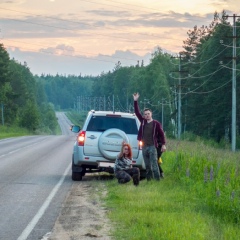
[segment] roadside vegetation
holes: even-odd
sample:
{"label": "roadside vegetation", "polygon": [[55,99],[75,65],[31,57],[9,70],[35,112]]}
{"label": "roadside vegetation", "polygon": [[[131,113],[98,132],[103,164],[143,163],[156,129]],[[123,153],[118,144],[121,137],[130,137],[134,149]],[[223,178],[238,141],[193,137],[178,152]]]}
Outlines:
{"label": "roadside vegetation", "polygon": [[78,125],[78,126],[82,127],[84,122],[87,115],[87,112],[77,113],[79,112],[73,111],[69,111],[65,112],[65,113],[68,118],[74,125]]}
{"label": "roadside vegetation", "polygon": [[0,126],[0,139],[8,138],[13,137],[21,136],[32,135],[30,131],[24,128],[16,127],[10,127],[4,126]]}
{"label": "roadside vegetation", "polygon": [[[150,239],[155,240],[164,239],[168,240],[183,239],[187,240],[198,239],[224,239],[235,240],[239,239],[240,233],[239,225],[240,221],[240,163],[239,161],[240,153],[233,153],[229,151],[217,149],[206,145],[200,141],[194,142],[184,141],[168,140],[168,151],[162,155],[165,174],[165,179],[159,182],[142,180],[139,186],[135,187],[131,182],[124,185],[119,185],[115,179],[105,182],[108,194],[103,199],[104,205],[108,210],[108,215],[114,227],[112,233],[115,239],[126,239],[133,240]],[[101,183],[96,182],[97,185]]]}
{"label": "roadside vegetation", "polygon": [[23,65],[14,59],[10,59],[9,54],[1,42],[0,45],[0,125],[4,127],[1,132],[3,131],[8,133],[16,131],[16,134],[19,134],[20,128],[25,129],[33,134],[56,134],[57,119],[54,110],[54,106],[47,98],[44,87],[41,82],[36,79],[31,72],[25,61]]}

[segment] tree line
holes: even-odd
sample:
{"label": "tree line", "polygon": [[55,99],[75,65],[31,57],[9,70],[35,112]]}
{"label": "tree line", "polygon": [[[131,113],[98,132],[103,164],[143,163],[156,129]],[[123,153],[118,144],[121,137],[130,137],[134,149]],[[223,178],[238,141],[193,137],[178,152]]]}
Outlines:
{"label": "tree line", "polygon": [[[34,83],[28,89],[32,94],[35,90],[35,101],[39,107],[39,97],[43,98],[45,103],[52,103],[56,109],[83,109],[83,103],[87,103],[99,110],[112,110],[114,105],[114,111],[128,111],[133,112],[133,100],[132,95],[135,91],[140,93],[139,103],[142,110],[147,107],[152,109],[154,118],[158,119],[163,125],[168,136],[177,136],[179,110],[181,114],[181,124],[182,134],[192,133],[199,136],[212,139],[218,142],[231,140],[232,83],[232,27],[231,20],[224,11],[220,13],[215,13],[209,26],[195,26],[187,32],[187,38],[183,42],[183,50],[177,56],[173,56],[159,48],[153,53],[149,64],[145,66],[143,62],[127,67],[121,66],[121,62],[117,63],[112,71],[104,72],[95,77],[91,76],[58,75],[54,76],[50,75],[32,76],[26,79],[25,85],[29,85],[30,78]],[[237,120],[236,124],[237,134],[237,143],[240,148],[239,130],[240,99],[237,97]],[[237,46],[239,46],[240,34],[240,21],[238,17],[236,22],[237,30]],[[240,66],[237,60],[237,89],[237,96],[240,95],[240,87],[238,83]],[[27,67],[20,65],[10,59],[10,63],[22,68],[31,75]],[[27,92],[23,91],[24,95],[17,100],[25,99]],[[9,88],[5,81],[5,92]],[[236,51],[238,57],[240,52],[238,47]],[[11,79],[16,83],[22,80]],[[181,102],[181,109],[179,109],[179,98]],[[28,98],[34,97],[28,93]]]}
{"label": "tree line", "polygon": [[28,68],[27,63],[21,64],[14,59],[10,59],[7,51],[0,42],[0,90],[1,118],[1,124],[11,127],[12,126],[17,126],[25,128],[34,133],[42,133],[55,134],[57,129],[57,121],[54,110],[54,106],[48,102],[43,84],[35,78]]}

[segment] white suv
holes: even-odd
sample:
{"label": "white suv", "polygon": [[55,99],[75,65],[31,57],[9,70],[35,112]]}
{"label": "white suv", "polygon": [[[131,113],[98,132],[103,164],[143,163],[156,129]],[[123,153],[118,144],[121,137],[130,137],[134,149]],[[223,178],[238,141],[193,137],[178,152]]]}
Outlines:
{"label": "white suv", "polygon": [[124,141],[130,144],[132,148],[133,158],[133,165],[139,168],[143,178],[145,175],[145,166],[142,155],[141,144],[137,139],[137,135],[140,124],[135,114],[121,112],[99,111],[91,110],[87,116],[82,129],[78,126],[72,126],[72,131],[78,133],[77,139],[74,145],[72,160],[72,180],[77,181],[81,180],[85,173],[100,172],[106,172],[113,173],[114,162],[121,148],[122,142]]}

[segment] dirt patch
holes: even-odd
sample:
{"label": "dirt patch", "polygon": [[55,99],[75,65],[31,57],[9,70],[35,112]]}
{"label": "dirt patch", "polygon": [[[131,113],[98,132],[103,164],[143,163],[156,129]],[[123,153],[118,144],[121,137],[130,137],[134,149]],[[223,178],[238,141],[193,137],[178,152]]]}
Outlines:
{"label": "dirt patch", "polygon": [[104,183],[101,183],[100,190],[91,178],[85,176],[83,181],[77,182],[73,182],[71,190],[66,198],[61,212],[56,222],[52,232],[47,239],[50,240],[72,240],[87,239],[109,240],[111,239],[110,232],[111,228],[110,223],[106,215],[107,210],[102,205],[100,201],[100,195],[105,194],[104,189]]}

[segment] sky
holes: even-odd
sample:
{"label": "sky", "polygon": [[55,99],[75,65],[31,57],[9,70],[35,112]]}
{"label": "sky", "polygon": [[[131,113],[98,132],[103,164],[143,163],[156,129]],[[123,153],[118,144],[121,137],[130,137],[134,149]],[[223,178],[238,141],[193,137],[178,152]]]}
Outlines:
{"label": "sky", "polygon": [[123,66],[133,66],[143,61],[145,66],[149,64],[152,53],[159,47],[165,52],[177,55],[182,49],[183,41],[187,39],[187,31],[192,29],[196,24],[199,28],[203,25],[207,26],[211,23],[215,11],[221,13],[224,9],[229,16],[235,14],[240,15],[240,1],[235,0],[130,0],[15,0],[0,0],[0,41],[8,51],[10,57],[21,63],[25,62],[33,74],[69,75],[96,76],[113,70],[118,62]]}

